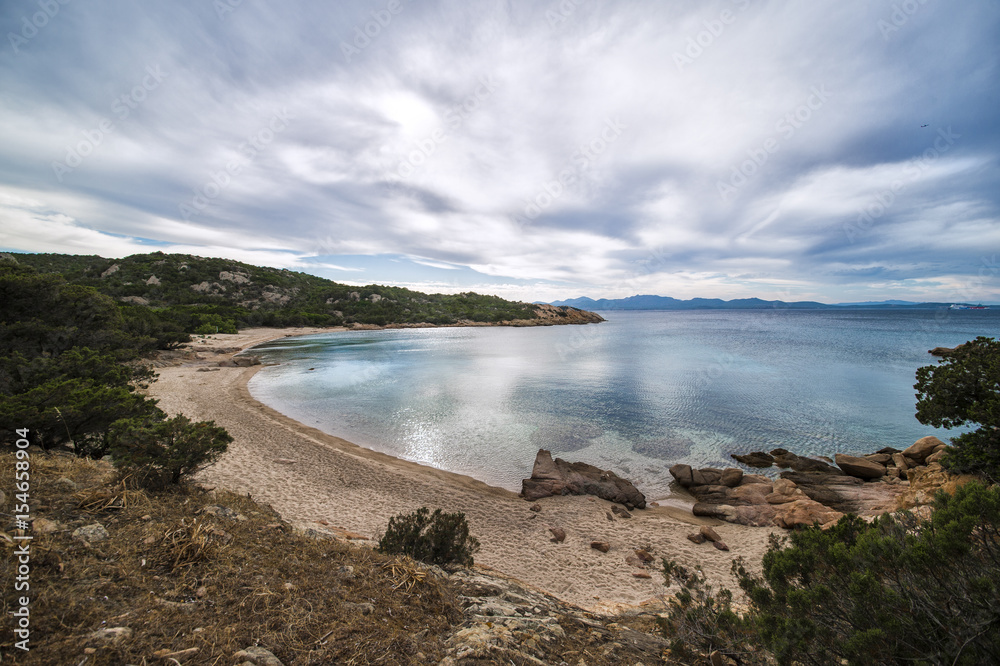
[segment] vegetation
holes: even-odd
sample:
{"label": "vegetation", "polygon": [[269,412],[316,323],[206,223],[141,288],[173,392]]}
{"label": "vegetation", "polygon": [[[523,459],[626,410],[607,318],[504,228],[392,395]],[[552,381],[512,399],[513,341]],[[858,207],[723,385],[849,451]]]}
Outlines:
{"label": "vegetation", "polygon": [[121,419],[112,424],[109,434],[111,455],[116,467],[139,487],[158,488],[170,483],[178,484],[183,476],[192,474],[206,465],[216,461],[226,450],[232,438],[225,429],[217,426],[212,421],[194,423],[182,415],[166,420],[153,420]]}
{"label": "vegetation", "polygon": [[144,486],[177,481],[220,456],[231,439],[226,432],[210,423],[192,423],[182,416],[169,420],[154,402],[137,392],[155,378],[152,370],[141,363],[140,356],[157,347],[170,346],[187,337],[143,308],[122,308],[92,287],[71,284],[59,275],[41,274],[12,262],[0,263],[0,295],[5,305],[0,315],[0,430],[28,429],[31,442],[47,450],[62,445],[81,456],[100,458],[111,451],[125,473]]}
{"label": "vegetation", "polygon": [[922,423],[938,427],[953,428],[971,424],[979,426],[976,430],[962,434],[952,439],[953,445],[941,463],[953,472],[980,474],[996,482],[1000,481],[1000,341],[981,336],[958,347],[937,365],[921,367],[917,372],[917,419]]}
{"label": "vegetation", "polygon": [[[715,650],[742,663],[819,664],[887,664],[891,663],[970,664],[1000,663],[1000,489],[975,482],[958,489],[954,495],[939,492],[930,521],[920,523],[908,513],[882,516],[870,524],[855,516],[847,516],[825,532],[817,526],[792,533],[787,542],[774,536],[759,575],[750,573],[740,558],[734,562],[734,573],[750,604],[743,615],[734,613],[728,591],[714,595],[701,576],[683,573],[663,629],[689,650],[694,647],[704,654]],[[665,576],[677,575],[678,567],[665,563]]]}
{"label": "vegetation", "polygon": [[427,508],[422,507],[412,514],[400,515],[391,518],[385,533],[378,543],[377,549],[380,553],[405,555],[426,563],[441,565],[456,564],[466,566],[473,566],[473,555],[479,548],[479,541],[470,535],[468,525],[463,513],[444,513],[437,508],[432,515]]}
{"label": "vegetation", "polygon": [[531,304],[510,302],[496,297],[472,293],[431,295],[396,287],[373,285],[354,287],[298,272],[252,266],[238,261],[157,252],[112,260],[94,256],[43,254],[8,255],[22,265],[31,266],[43,273],[57,273],[73,284],[90,287],[118,302],[144,306],[170,332],[202,333],[231,332],[245,326],[329,326],[349,324],[454,324],[460,321],[493,322],[537,318]]}

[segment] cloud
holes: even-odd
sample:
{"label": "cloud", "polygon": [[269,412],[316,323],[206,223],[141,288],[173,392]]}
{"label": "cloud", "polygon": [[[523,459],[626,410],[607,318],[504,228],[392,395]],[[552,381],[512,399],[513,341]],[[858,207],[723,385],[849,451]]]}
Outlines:
{"label": "cloud", "polygon": [[[855,0],[804,7],[787,3],[725,0],[694,5],[676,2],[402,2],[393,14],[377,3],[296,0],[277,8],[244,3],[225,11],[199,2],[96,8],[67,3],[28,39],[0,53],[0,225],[0,245],[8,249],[123,254],[157,246],[313,271],[341,280],[364,269],[365,279],[454,290],[483,287],[519,298],[627,296],[634,288],[676,296],[773,296],[776,292],[834,300],[950,294],[976,267],[1000,228],[998,43],[1000,8],[991,4],[914,3],[902,9]],[[0,25],[19,35],[25,6],[0,7]],[[1000,298],[996,279],[979,281],[983,300]],[[893,278],[876,282],[876,265]],[[413,257],[399,264],[379,257]]]}

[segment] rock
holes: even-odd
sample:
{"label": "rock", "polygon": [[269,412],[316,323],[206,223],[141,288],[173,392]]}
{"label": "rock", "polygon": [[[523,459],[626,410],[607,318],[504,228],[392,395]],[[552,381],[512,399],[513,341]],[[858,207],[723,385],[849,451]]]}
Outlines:
{"label": "rock", "polygon": [[726,504],[712,504],[704,502],[696,502],[692,507],[692,512],[694,516],[709,517],[730,522],[735,522],[738,518],[738,514],[734,506]]}
{"label": "rock", "polygon": [[66,492],[72,492],[77,490],[77,485],[74,481],[64,476],[57,479],[54,483],[59,491]]}
{"label": "rock", "polygon": [[939,462],[946,454],[948,448],[941,448],[928,456],[925,460],[925,463],[929,465]]}
{"label": "rock", "polygon": [[689,533],[686,538],[692,542],[696,544],[704,544],[707,540],[702,534],[698,533]]}
{"label": "rock", "polygon": [[830,474],[842,474],[840,470],[822,461],[804,457],[789,452],[782,449],[776,449],[771,452],[774,457],[776,466],[783,468],[790,468],[795,471],[800,472],[820,472]]}
{"label": "rock", "polygon": [[646,502],[644,495],[629,481],[618,476],[613,472],[600,469],[592,465],[580,462],[570,463],[558,458],[553,460],[549,451],[540,448],[536,456],[531,478],[522,480],[522,495],[525,499],[534,500],[553,495],[591,495],[623,505],[627,508],[645,508]]}
{"label": "rock", "polygon": [[99,542],[107,539],[109,535],[105,528],[100,523],[96,523],[84,526],[75,530],[72,534],[73,538],[81,540],[88,544]]}
{"label": "rock", "polygon": [[816,523],[824,525],[838,520],[845,515],[811,499],[802,499],[784,505],[774,518],[775,525],[788,529],[803,526],[811,526]]}
{"label": "rock", "polygon": [[626,509],[616,504],[611,507],[612,513],[622,518],[628,519],[632,518],[631,513]]}
{"label": "rock", "polygon": [[247,355],[245,356],[237,356],[232,359],[232,362],[238,367],[248,367],[261,364],[261,360],[259,356]]}
{"label": "rock", "polygon": [[707,485],[697,486],[688,487],[689,492],[698,500],[702,502],[718,504],[726,503],[730,504],[740,501],[733,497],[732,491],[729,487],[720,485]]}
{"label": "rock", "polygon": [[722,473],[719,484],[732,488],[740,485],[743,475],[743,471],[736,468],[727,468]]}
{"label": "rock", "polygon": [[[785,478],[778,478],[772,485],[774,493],[782,495],[791,496],[795,494],[798,489],[797,485],[795,482]],[[802,494],[800,490],[798,494]]]}
{"label": "rock", "polygon": [[603,541],[591,541],[590,547],[603,553],[609,552],[610,548],[610,543]]}
{"label": "rock", "polygon": [[682,487],[687,488],[693,485],[693,472],[691,466],[684,464],[677,464],[669,467],[669,472],[677,481]]}
{"label": "rock", "polygon": [[735,506],[735,517],[726,519],[730,522],[743,525],[759,527],[769,526],[773,525],[773,519],[777,515],[778,509],[768,504],[763,505],[743,506]]}
{"label": "rock", "polygon": [[612,513],[610,512],[606,512],[606,516],[607,520],[612,522],[614,521],[614,517]]}
{"label": "rock", "polygon": [[557,527],[550,527],[549,530],[553,536],[551,541],[555,543],[561,543],[565,540],[566,536],[566,532],[562,529]]}
{"label": "rock", "polygon": [[540,512],[541,510],[541,506],[537,503],[533,503],[528,509],[534,512]]}
{"label": "rock", "polygon": [[901,453],[900,450],[893,447],[884,447],[875,453],[892,455],[896,453]]}
{"label": "rock", "polygon": [[755,474],[744,474],[740,483],[741,486],[757,484],[771,484],[772,480],[766,476]]}
{"label": "rock", "polygon": [[897,452],[892,454],[892,458],[893,462],[898,469],[904,472],[909,466],[905,458],[901,452]]}
{"label": "rock", "polygon": [[714,542],[722,540],[718,534],[711,526],[704,525],[699,528],[699,533],[703,536],[708,540]]}
{"label": "rock", "polygon": [[34,534],[40,535],[47,534],[63,529],[63,525],[58,522],[44,518],[37,518],[31,522],[33,523],[31,527]]}
{"label": "rock", "polygon": [[934,356],[941,357],[946,357],[950,355],[954,352],[956,348],[950,348],[939,346],[928,351],[928,353]]}
{"label": "rock", "polygon": [[264,648],[255,646],[250,646],[238,652],[233,655],[234,659],[240,660],[244,663],[248,662],[256,666],[283,666],[282,662],[272,653],[268,650]]}
{"label": "rock", "polygon": [[752,452],[744,455],[736,454],[731,454],[732,458],[748,466],[758,468],[764,468],[771,467],[774,463],[774,457],[767,453],[763,452]]}
{"label": "rock", "polygon": [[722,470],[715,468],[701,468],[692,472],[693,485],[697,486],[704,485],[720,485],[722,474]]}
{"label": "rock", "polygon": [[944,442],[934,436],[927,436],[918,440],[912,445],[903,451],[903,455],[908,457],[919,463],[923,463],[927,457],[933,453],[938,446],[946,446]]}
{"label": "rock", "polygon": [[750,484],[752,485],[741,486],[731,489],[730,496],[748,504],[767,504],[766,496],[771,492],[772,488],[771,484]]}
{"label": "rock", "polygon": [[650,579],[651,575],[647,572],[643,571],[638,571],[636,572],[632,572],[632,576],[636,578],[643,579]]}
{"label": "rock", "polygon": [[799,496],[793,495],[787,495],[775,492],[765,496],[765,499],[768,504],[783,504],[791,502],[801,498],[801,492]]}
{"label": "rock", "polygon": [[719,540],[717,541],[713,541],[713,546],[719,550],[724,551],[729,551],[729,548],[723,541]]}
{"label": "rock", "polygon": [[655,557],[647,551],[643,549],[634,550],[635,555],[641,562],[646,563],[651,563],[655,561]]}
{"label": "rock", "polygon": [[133,629],[126,627],[109,627],[97,630],[88,635],[88,639],[93,640],[110,643],[116,645],[123,641],[130,639],[133,634]]}
{"label": "rock", "polygon": [[835,457],[836,464],[848,475],[863,479],[873,479],[885,476],[886,470],[885,466],[874,462],[868,459],[837,453]]}
{"label": "rock", "polygon": [[877,464],[885,465],[892,461],[892,456],[889,454],[879,453],[862,456],[866,459]]}

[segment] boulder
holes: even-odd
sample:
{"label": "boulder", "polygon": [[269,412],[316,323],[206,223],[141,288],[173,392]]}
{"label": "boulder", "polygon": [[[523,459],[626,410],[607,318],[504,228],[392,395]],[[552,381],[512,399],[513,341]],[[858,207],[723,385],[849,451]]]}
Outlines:
{"label": "boulder", "polygon": [[250,646],[234,654],[233,658],[243,664],[249,663],[255,666],[283,666],[281,661],[271,652],[264,648],[256,646]]}
{"label": "boulder", "polygon": [[682,487],[687,488],[693,485],[693,471],[690,465],[683,464],[675,464],[668,469],[670,473]]}
{"label": "boulder", "polygon": [[582,462],[570,463],[558,458],[553,460],[549,451],[540,448],[536,456],[531,478],[522,480],[522,496],[526,499],[532,501],[552,495],[593,495],[609,501],[621,504],[628,508],[645,508],[646,502],[644,495],[629,481],[618,476],[614,472],[603,470]]}
{"label": "boulder", "polygon": [[707,540],[702,534],[698,533],[689,533],[686,538],[690,541],[696,544],[704,544]]}
{"label": "boulder", "polygon": [[651,563],[655,561],[655,557],[647,551],[643,549],[635,549],[634,552],[636,557],[643,563]]}
{"label": "boulder", "polygon": [[773,492],[777,494],[790,496],[793,495],[798,488],[797,484],[792,480],[784,478],[779,478],[772,484]]}
{"label": "boulder", "polygon": [[701,468],[692,472],[692,477],[693,485],[697,486],[704,485],[719,485],[722,477],[722,470],[715,468]]}
{"label": "boulder", "polygon": [[739,462],[751,467],[760,468],[764,468],[771,467],[774,463],[774,457],[767,453],[763,452],[753,452],[746,454],[731,454],[731,457]]}
{"label": "boulder", "polygon": [[549,530],[553,536],[551,539],[552,542],[557,543],[561,543],[565,540],[566,536],[566,532],[562,528],[554,527],[550,527]]}
{"label": "boulder", "polygon": [[948,448],[944,447],[936,450],[925,459],[925,463],[929,465],[939,462],[946,454]]}
{"label": "boulder", "polygon": [[901,471],[905,471],[909,466],[905,458],[901,452],[897,452],[892,454],[892,460],[895,466]]}
{"label": "boulder", "polygon": [[863,458],[880,465],[886,465],[892,461],[892,455],[885,453],[877,453],[863,456]]}
{"label": "boulder", "polygon": [[789,468],[798,472],[819,472],[831,474],[840,474],[843,472],[823,461],[796,455],[783,449],[776,449],[771,452],[775,460],[775,465],[781,468]]}
{"label": "boulder", "polygon": [[912,445],[903,451],[903,455],[908,457],[920,463],[924,463],[926,458],[933,453],[938,446],[946,446],[944,442],[934,436],[927,436],[918,440]]}
{"label": "boulder", "polygon": [[738,514],[735,506],[724,504],[712,504],[704,502],[696,502],[692,507],[692,514],[696,516],[709,517],[730,522],[735,522],[738,518]]}
{"label": "boulder", "polygon": [[763,505],[741,506],[735,507],[735,517],[731,522],[743,525],[759,527],[772,526],[774,517],[778,514],[778,508],[765,504]]}
{"label": "boulder", "polygon": [[885,476],[886,470],[885,466],[864,458],[838,453],[835,456],[836,464],[847,474],[851,476],[863,479],[873,479]]}
{"label": "boulder", "polygon": [[741,486],[734,488],[730,491],[730,495],[741,502],[752,505],[757,504],[767,504],[766,496],[771,492],[771,484],[752,484],[745,486]]}
{"label": "boulder", "polygon": [[771,484],[772,480],[766,476],[755,474],[744,474],[740,482],[740,486],[755,484]]}
{"label": "boulder", "polygon": [[713,542],[722,540],[718,534],[711,526],[704,525],[699,528],[699,533],[703,536],[708,540]]}
{"label": "boulder", "polygon": [[774,518],[774,525],[788,529],[803,526],[811,526],[817,523],[822,525],[839,520],[844,514],[812,500],[802,499],[784,505]]}
{"label": "boulder", "polygon": [[719,483],[722,485],[732,488],[740,485],[743,475],[743,471],[736,468],[728,468],[722,471]]}
{"label": "boulder", "polygon": [[729,551],[729,548],[722,540],[712,541],[714,547],[721,551]]}

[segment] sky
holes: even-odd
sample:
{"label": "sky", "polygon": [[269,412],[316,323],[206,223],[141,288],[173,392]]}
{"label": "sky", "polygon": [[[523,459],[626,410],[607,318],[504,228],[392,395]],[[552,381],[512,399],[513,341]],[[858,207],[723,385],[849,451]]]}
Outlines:
{"label": "sky", "polygon": [[478,291],[526,301],[652,295],[852,302],[887,299],[1000,303],[1000,3],[987,0],[818,0],[814,2],[563,0],[188,1],[4,0],[0,10],[0,250],[121,256],[156,250],[235,259],[310,273],[350,284],[393,284],[431,292]]}

